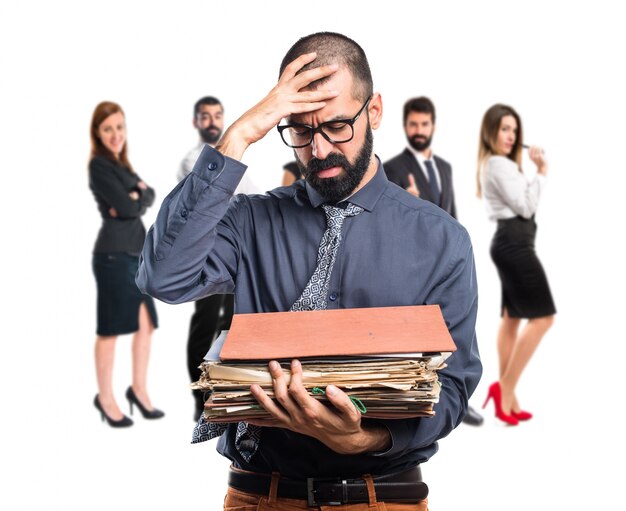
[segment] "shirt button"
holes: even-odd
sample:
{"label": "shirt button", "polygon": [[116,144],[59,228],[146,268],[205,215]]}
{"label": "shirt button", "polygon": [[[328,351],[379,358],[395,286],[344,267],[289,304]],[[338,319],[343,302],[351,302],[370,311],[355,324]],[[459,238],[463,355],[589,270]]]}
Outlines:
{"label": "shirt button", "polygon": [[214,162],[210,162],[208,165],[208,169],[212,171],[216,169],[217,168],[217,164]]}
{"label": "shirt button", "polygon": [[181,216],[184,218],[187,218],[188,214],[188,211],[185,209],[184,208],[181,212]]}
{"label": "shirt button", "polygon": [[337,298],[337,294],[333,292],[329,295],[329,299],[332,301],[335,301]]}

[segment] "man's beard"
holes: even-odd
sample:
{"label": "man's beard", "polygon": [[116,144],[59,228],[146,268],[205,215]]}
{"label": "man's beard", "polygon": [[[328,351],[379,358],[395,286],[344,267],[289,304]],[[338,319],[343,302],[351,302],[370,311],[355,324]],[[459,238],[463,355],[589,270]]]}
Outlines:
{"label": "man's beard", "polygon": [[211,125],[206,128],[202,129],[198,129],[201,139],[206,143],[211,145],[215,145],[218,141],[222,134],[222,130],[211,124]]}
{"label": "man's beard", "polygon": [[[352,194],[361,182],[369,166],[373,149],[373,134],[369,125],[366,131],[364,142],[353,165],[342,153],[330,153],[323,161],[313,157],[305,166],[296,155],[296,161],[306,180],[328,203],[336,203]],[[318,178],[317,171],[337,166],[342,167],[345,172],[341,175],[330,178]]]}
{"label": "man's beard", "polygon": [[425,137],[416,135],[410,138],[408,137],[406,138],[413,149],[419,152],[423,151],[429,148],[432,140],[432,136],[430,137]]}

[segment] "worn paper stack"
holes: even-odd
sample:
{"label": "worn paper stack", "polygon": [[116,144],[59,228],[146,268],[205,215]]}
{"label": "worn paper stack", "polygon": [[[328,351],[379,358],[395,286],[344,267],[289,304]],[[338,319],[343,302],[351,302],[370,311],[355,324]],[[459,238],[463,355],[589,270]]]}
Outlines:
{"label": "worn paper stack", "polygon": [[438,400],[440,387],[437,372],[445,367],[445,359],[456,349],[445,324],[439,306],[416,306],[235,315],[230,330],[223,333],[213,346],[202,365],[202,377],[191,386],[207,392],[204,415],[207,421],[224,422],[241,421],[270,416],[258,404],[249,390],[252,383],[259,384],[271,398],[274,389],[267,365],[270,360],[278,360],[289,380],[291,359],[299,359],[303,368],[303,384],[312,396],[325,401],[325,387],[331,383],[346,392],[365,417],[380,418],[426,417],[434,414],[433,406]]}

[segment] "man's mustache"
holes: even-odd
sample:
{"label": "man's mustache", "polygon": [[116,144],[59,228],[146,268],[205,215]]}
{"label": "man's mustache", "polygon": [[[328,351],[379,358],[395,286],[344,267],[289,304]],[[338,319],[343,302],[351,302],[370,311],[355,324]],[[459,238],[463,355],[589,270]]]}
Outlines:
{"label": "man's mustache", "polygon": [[335,153],[331,153],[325,158],[321,160],[316,158],[313,158],[308,162],[306,171],[309,174],[333,167],[341,167],[345,170],[349,165],[349,163],[346,157],[340,154]]}

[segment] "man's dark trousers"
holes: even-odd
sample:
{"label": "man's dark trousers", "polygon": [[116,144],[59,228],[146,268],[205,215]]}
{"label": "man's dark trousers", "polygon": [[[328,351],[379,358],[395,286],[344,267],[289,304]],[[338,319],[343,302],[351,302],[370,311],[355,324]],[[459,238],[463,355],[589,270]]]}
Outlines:
{"label": "man's dark trousers", "polygon": [[[202,362],[211,345],[221,330],[229,330],[234,310],[234,294],[218,294],[206,297],[195,302],[195,311],[191,319],[187,348],[187,362],[191,382],[196,382],[200,377],[202,371],[198,368]],[[195,418],[198,419],[203,409],[203,392],[198,390],[192,390],[195,401]]]}

